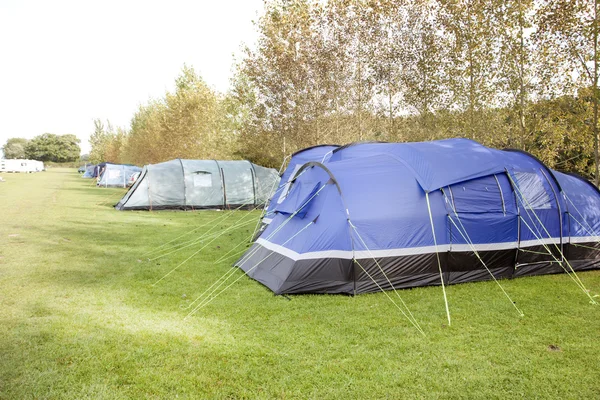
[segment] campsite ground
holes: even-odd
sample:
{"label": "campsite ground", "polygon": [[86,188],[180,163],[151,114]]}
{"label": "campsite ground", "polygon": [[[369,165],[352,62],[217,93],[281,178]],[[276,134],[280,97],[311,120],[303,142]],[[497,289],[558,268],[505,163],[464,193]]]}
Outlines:
{"label": "campsite ground", "polygon": [[[521,319],[493,282],[457,285],[447,288],[453,325],[447,327],[441,290],[438,286],[399,292],[428,335],[423,338],[402,316],[383,293],[353,297],[314,295],[279,297],[235,270],[237,282],[210,304],[186,320],[189,304],[230,268],[230,260],[214,262],[251,233],[254,223],[236,229],[209,243],[197,244],[149,263],[147,252],[170,248],[165,243],[198,225],[209,224],[188,237],[196,237],[212,228],[214,233],[242,219],[259,216],[245,212],[116,212],[112,207],[124,190],[95,188],[90,180],[81,179],[74,170],[56,169],[44,173],[5,175],[6,183],[0,183],[0,399],[53,398],[406,398],[600,398],[600,312],[565,274],[501,282],[526,315]],[[600,293],[600,271],[579,274],[593,295]],[[154,283],[205,244],[209,244],[200,254],[153,287]]]}

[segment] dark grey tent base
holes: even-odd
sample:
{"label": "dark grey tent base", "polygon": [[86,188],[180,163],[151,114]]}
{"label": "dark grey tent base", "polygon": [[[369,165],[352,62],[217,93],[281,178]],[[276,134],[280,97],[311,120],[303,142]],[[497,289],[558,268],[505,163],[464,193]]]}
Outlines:
{"label": "dark grey tent base", "polygon": [[[359,260],[361,267],[351,260],[332,258],[301,260],[295,261],[255,243],[247,254],[256,249],[255,253],[241,264],[242,258],[235,265],[241,268],[250,277],[261,283],[277,294],[325,293],[334,294],[356,294],[376,292],[383,290],[400,289],[437,285],[441,285],[439,269],[435,253],[383,258],[377,259],[381,268],[386,271],[387,279],[373,259]],[[503,279],[546,274],[565,273],[564,269],[549,256],[537,255],[538,259],[529,254],[526,263],[520,261],[522,251],[517,255],[517,249],[489,251],[479,253],[496,279]],[[492,280],[490,275],[473,252],[439,253],[445,284],[453,284]],[[582,271],[600,268],[600,243],[581,243],[585,247],[569,245],[565,245],[565,255],[570,255],[569,262],[575,271]],[[563,267],[571,271],[565,263]],[[593,247],[598,250],[593,250],[586,247]]]}

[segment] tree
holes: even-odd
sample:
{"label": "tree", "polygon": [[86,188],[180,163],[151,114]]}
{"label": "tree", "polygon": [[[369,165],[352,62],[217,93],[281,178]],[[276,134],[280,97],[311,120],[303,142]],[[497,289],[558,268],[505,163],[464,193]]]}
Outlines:
{"label": "tree", "polygon": [[78,160],[81,150],[79,146],[80,140],[73,134],[59,135],[46,133],[32,139],[25,148],[25,153],[27,158],[43,161],[62,162],[70,162]]}
{"label": "tree", "polygon": [[598,113],[598,79],[599,75],[598,66],[599,57],[598,48],[598,7],[597,0],[542,0],[536,16],[538,24],[537,40],[544,56],[545,72],[544,81],[548,87],[553,88],[560,84],[561,89],[577,86],[587,86],[591,88],[591,101],[593,105],[593,117],[591,121],[591,133],[593,140],[595,167],[595,184],[600,186],[599,159]]}
{"label": "tree", "polygon": [[482,141],[484,122],[480,115],[484,109],[493,105],[493,100],[498,68],[497,59],[497,32],[499,25],[494,11],[496,6],[492,0],[439,0],[441,28],[449,41],[449,66],[446,71],[454,99],[454,106],[460,110],[465,110],[462,122],[464,132],[469,137],[476,140]]}
{"label": "tree", "polygon": [[26,157],[25,152],[25,148],[29,140],[22,138],[10,138],[2,148],[4,155],[5,159],[22,159]]}
{"label": "tree", "polygon": [[165,108],[161,125],[161,140],[160,144],[162,157],[161,161],[177,158],[206,158],[210,159],[219,158],[220,154],[219,150],[223,143],[223,138],[220,134],[220,122],[221,114],[219,97],[193,69],[184,65],[181,73],[177,78],[175,91],[167,93],[164,100]]}
{"label": "tree", "polygon": [[507,102],[517,116],[513,119],[518,120],[518,135],[510,134],[506,144],[510,147],[516,147],[517,143],[522,150],[527,150],[526,139],[532,134],[527,131],[526,121],[528,105],[533,93],[536,67],[536,56],[537,50],[533,44],[531,34],[527,34],[533,29],[533,14],[534,0],[503,0],[498,9],[499,19],[501,26],[499,30],[500,50],[500,68],[499,68],[501,91],[506,93],[508,98]]}
{"label": "tree", "polygon": [[[89,158],[92,163],[99,163],[105,161],[105,155],[107,136],[103,122],[99,119],[95,119],[94,122],[95,129],[91,136],[90,135],[89,141],[91,148]],[[110,126],[110,123],[107,124]]]}
{"label": "tree", "polygon": [[448,78],[444,67],[449,64],[448,55],[450,46],[447,39],[438,33],[436,27],[439,22],[439,10],[429,2],[417,1],[407,9],[407,19],[411,22],[408,29],[404,32],[400,41],[402,48],[402,61],[404,73],[402,77],[404,84],[404,96],[406,104],[412,112],[416,111],[419,116],[418,120],[420,127],[419,131],[412,130],[412,140],[433,140],[440,134],[433,124],[436,119],[434,114],[447,106]]}

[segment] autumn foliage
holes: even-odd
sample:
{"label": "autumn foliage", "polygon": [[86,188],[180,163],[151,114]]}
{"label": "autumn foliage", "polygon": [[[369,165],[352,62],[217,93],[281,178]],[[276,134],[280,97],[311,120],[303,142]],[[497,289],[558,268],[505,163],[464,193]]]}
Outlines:
{"label": "autumn foliage", "polygon": [[245,56],[238,63],[227,94],[216,93],[190,68],[184,67],[173,91],[140,107],[127,129],[113,128],[98,121],[92,140],[92,159],[147,164],[174,158],[245,158],[262,165],[278,167],[285,155],[302,148],[321,143],[343,144],[355,141],[417,141],[453,137],[467,137],[497,148],[519,148],[531,152],[552,167],[594,177],[597,173],[594,159],[597,155],[597,22],[595,2],[576,0],[269,0],[256,26],[260,37],[255,47],[245,49]]}

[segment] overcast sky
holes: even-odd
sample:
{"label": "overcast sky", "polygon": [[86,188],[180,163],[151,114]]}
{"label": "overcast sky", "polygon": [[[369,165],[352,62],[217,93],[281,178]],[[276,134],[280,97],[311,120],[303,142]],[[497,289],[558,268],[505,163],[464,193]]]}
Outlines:
{"label": "overcast sky", "polygon": [[82,151],[89,151],[87,138],[93,130],[93,118],[109,119],[113,125],[127,126],[137,107],[151,98],[160,97],[174,86],[174,81],[184,63],[195,68],[209,85],[223,93],[228,88],[234,54],[240,57],[242,44],[253,45],[257,37],[252,21],[257,19],[263,8],[263,0],[184,0],[154,1],[120,0],[73,1],[55,0],[0,0],[0,147],[11,137],[31,138],[46,132],[59,134],[74,133],[82,140]]}

